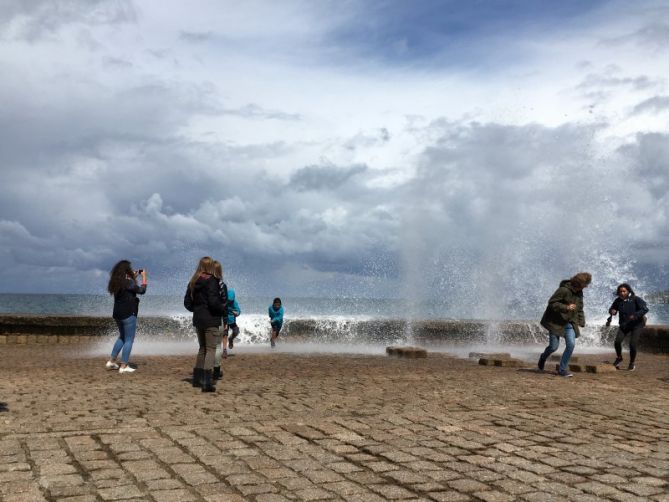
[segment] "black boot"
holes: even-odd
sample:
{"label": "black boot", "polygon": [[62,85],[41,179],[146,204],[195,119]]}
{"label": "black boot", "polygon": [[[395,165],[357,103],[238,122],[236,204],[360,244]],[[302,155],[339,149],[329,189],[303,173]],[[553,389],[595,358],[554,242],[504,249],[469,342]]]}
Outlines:
{"label": "black boot", "polygon": [[213,374],[212,370],[205,370],[204,373],[204,380],[202,388],[202,392],[214,392],[217,390],[216,389],[214,385]]}
{"label": "black boot", "polygon": [[192,386],[195,387],[202,387],[203,373],[204,370],[201,368],[193,368]]}
{"label": "black boot", "polygon": [[216,380],[221,380],[223,376],[223,374],[220,366],[216,366],[213,370],[213,379]]}
{"label": "black boot", "polygon": [[539,359],[538,364],[538,368],[540,371],[544,371],[545,364],[546,360],[546,357],[542,354]]}

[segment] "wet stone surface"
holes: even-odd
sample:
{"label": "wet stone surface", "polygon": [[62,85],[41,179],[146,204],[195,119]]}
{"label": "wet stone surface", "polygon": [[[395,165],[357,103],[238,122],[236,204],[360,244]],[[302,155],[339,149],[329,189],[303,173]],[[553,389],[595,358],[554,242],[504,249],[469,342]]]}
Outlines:
{"label": "wet stone surface", "polygon": [[[193,357],[137,357],[137,372],[123,375],[104,369],[104,360],[82,356],[82,347],[45,345],[3,345],[0,354],[0,414],[0,499],[7,501],[95,501],[138,500],[165,501],[405,500],[560,501],[669,501],[669,357],[640,354],[636,371],[582,372],[568,379],[536,371],[533,362],[523,368],[480,366],[475,359],[460,359],[432,352],[424,359],[339,355],[239,354],[224,361],[225,378],[215,394],[204,394],[189,385]],[[580,364],[594,365],[613,360],[613,354],[580,357]]]}

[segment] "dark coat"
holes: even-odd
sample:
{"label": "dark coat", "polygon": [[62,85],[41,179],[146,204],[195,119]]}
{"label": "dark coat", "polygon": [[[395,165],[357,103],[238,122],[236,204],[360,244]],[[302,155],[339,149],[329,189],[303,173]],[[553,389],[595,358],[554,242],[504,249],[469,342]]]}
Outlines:
{"label": "dark coat", "polygon": [[226,315],[226,306],[221,297],[221,291],[219,282],[214,276],[207,274],[202,274],[195,282],[192,293],[188,286],[184,298],[184,304],[185,308],[193,313],[193,325],[197,328],[219,327],[222,323],[222,316]]}
{"label": "dark coat", "polygon": [[[563,336],[565,325],[572,324],[576,337],[580,337],[580,332],[579,327],[585,327],[585,317],[583,309],[583,292],[574,290],[569,280],[563,280],[558,288],[551,297],[541,320],[541,325],[554,335]],[[568,310],[568,304],[575,304],[576,308],[572,311]]]}
{"label": "dark coat", "polygon": [[619,318],[619,325],[623,333],[628,333],[637,327],[645,325],[645,319],[644,317],[649,311],[645,301],[641,298],[635,295],[631,295],[625,300],[623,300],[619,297],[615,299],[609,310],[614,309],[617,311]]}
{"label": "dark coat", "polygon": [[126,279],[123,288],[114,295],[114,299],[113,318],[117,320],[123,320],[128,318],[133,315],[137,317],[138,313],[139,299],[137,296],[146,293],[146,285],[139,286],[133,279]]}

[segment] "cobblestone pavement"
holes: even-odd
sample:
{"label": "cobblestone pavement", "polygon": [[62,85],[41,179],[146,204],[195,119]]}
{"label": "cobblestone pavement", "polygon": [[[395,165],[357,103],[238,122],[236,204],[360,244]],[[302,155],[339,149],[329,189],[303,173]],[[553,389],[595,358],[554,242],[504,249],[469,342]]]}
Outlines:
{"label": "cobblestone pavement", "polygon": [[[427,359],[408,360],[377,356],[262,354],[238,354],[224,362],[225,380],[216,394],[203,394],[188,382],[193,357],[137,357],[135,374],[121,374],[103,369],[104,360],[81,357],[81,346],[1,346],[0,352],[0,450],[0,496],[7,501],[74,501],[140,500],[165,501],[399,500],[568,501],[669,501],[669,357],[640,354],[638,371],[576,375],[572,380],[515,368],[482,367],[471,361],[432,353]],[[612,356],[589,356],[599,362]]]}

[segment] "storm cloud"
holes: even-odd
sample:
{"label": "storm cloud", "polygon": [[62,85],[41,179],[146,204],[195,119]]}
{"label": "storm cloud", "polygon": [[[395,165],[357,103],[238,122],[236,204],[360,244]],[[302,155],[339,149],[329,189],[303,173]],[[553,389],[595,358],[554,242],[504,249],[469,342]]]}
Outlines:
{"label": "storm cloud", "polygon": [[[203,2],[196,11],[151,2],[68,2],[56,10],[51,2],[11,2],[0,18],[0,69],[5,77],[0,81],[0,282],[3,291],[101,292],[109,268],[124,257],[148,269],[156,292],[180,292],[200,255],[213,255],[224,263],[227,280],[247,294],[398,296],[443,295],[455,296],[469,315],[503,315],[490,309],[495,296],[507,291],[512,301],[544,296],[556,281],[581,269],[595,272],[603,292],[622,279],[639,281],[641,290],[665,286],[669,203],[669,155],[666,126],[666,64],[639,47],[661,42],[667,12],[639,9],[622,26],[611,1],[587,7],[580,18],[578,4],[521,20],[532,28],[518,34],[513,10],[504,24],[465,10],[457,17],[462,33],[444,32],[450,25],[430,24],[431,38],[419,37],[420,16],[434,16],[440,6],[426,1],[413,20],[401,21],[402,5],[376,12],[373,40],[363,38],[360,26],[366,8],[333,14],[333,5],[251,2],[235,7]],[[474,58],[478,46],[492,39],[510,42],[496,46],[499,64]],[[447,50],[458,42],[471,49],[469,62]],[[563,32],[539,29],[548,24],[563,27],[580,45],[564,42]],[[407,51],[391,53],[381,42],[405,40]],[[284,21],[281,27],[272,26],[270,13]],[[490,28],[483,39],[479,22]]]}

